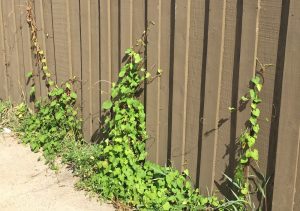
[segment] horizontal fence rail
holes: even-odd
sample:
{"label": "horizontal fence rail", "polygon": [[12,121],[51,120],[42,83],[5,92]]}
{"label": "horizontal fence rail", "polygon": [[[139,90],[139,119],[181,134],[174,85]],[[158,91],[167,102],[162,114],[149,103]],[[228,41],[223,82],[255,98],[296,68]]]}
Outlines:
{"label": "horizontal fence rail", "polygon": [[[264,64],[273,64],[264,74],[264,86],[261,96],[263,100],[261,107],[262,115],[260,119],[261,131],[258,138],[257,147],[260,153],[260,171],[270,179],[267,191],[268,199],[268,208],[274,210],[300,210],[300,168],[298,163],[300,136],[300,55],[300,1],[292,0],[128,0],[34,0],[34,7],[40,44],[46,53],[49,69],[59,84],[74,76],[81,82],[76,85],[79,99],[78,103],[84,122],[85,138],[90,139],[100,126],[101,103],[109,98],[110,82],[116,81],[126,48],[133,46],[151,21],[155,24],[151,29],[146,50],[146,67],[153,72],[158,68],[163,70],[162,76],[146,86],[140,98],[145,103],[148,134],[150,135],[147,145],[149,159],[162,165],[171,164],[179,170],[189,169],[193,183],[201,189],[203,193],[224,190],[225,174],[232,176],[236,160],[235,143],[244,126],[251,110],[247,109],[229,112],[229,107],[238,108],[240,97],[247,92],[249,81],[257,69],[257,59]],[[25,100],[29,102],[28,92],[30,87],[26,82],[26,73],[36,67],[31,54],[30,32],[26,22],[26,0],[0,0],[0,76],[2,80],[0,84],[0,97],[16,103]],[[37,75],[34,79],[38,88],[37,95],[44,96],[47,92],[41,77]]]}

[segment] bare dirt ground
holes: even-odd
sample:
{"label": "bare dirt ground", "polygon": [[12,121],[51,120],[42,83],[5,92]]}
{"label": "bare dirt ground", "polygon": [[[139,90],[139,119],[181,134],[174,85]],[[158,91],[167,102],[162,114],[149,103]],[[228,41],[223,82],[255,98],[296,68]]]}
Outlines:
{"label": "bare dirt ground", "polygon": [[115,210],[112,205],[99,202],[95,198],[91,199],[82,191],[77,191],[73,188],[76,181],[69,170],[62,168],[58,174],[51,170],[49,168],[43,161],[37,161],[42,157],[40,153],[34,153],[30,151],[30,148],[18,143],[17,139],[12,137],[7,134],[0,133],[0,210],[3,211],[54,211],[58,210],[67,211],[108,211]]}

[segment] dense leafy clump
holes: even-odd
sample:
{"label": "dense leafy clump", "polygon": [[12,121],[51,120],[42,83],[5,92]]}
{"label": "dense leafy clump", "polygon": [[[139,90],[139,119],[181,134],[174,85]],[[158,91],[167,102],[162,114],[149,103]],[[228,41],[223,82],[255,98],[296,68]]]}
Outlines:
{"label": "dense leafy clump", "polygon": [[79,140],[82,138],[81,127],[81,122],[78,116],[77,111],[74,107],[75,102],[77,97],[76,93],[72,91],[71,83],[67,82],[63,87],[54,87],[48,94],[48,98],[35,102],[35,112],[29,112],[29,110],[22,121],[18,131],[23,142],[25,143],[29,143],[33,151],[37,151],[41,148],[43,149],[44,155],[47,161],[52,162],[58,153],[60,153],[63,148],[64,143],[63,143],[67,136],[71,136]]}
{"label": "dense leafy clump", "polygon": [[113,84],[111,94],[111,99],[103,103],[103,107],[106,113],[105,125],[102,132],[106,135],[106,139],[99,142],[99,144],[85,147],[84,150],[74,150],[66,156],[67,160],[73,163],[76,171],[82,178],[82,186],[100,194],[104,197],[111,200],[120,200],[130,205],[142,210],[180,210],[184,209],[197,210],[205,210],[209,207],[218,207],[220,204],[216,197],[204,197],[199,194],[198,190],[193,189],[191,183],[187,180],[188,176],[188,171],[181,173],[171,167],[163,167],[145,160],[147,155],[145,148],[146,141],[148,137],[146,131],[144,107],[142,103],[137,99],[137,93],[144,81],[150,78],[150,74],[143,67],[142,59],[139,54],[130,49],[125,52],[128,57],[128,61],[119,72],[119,80],[117,84]]}

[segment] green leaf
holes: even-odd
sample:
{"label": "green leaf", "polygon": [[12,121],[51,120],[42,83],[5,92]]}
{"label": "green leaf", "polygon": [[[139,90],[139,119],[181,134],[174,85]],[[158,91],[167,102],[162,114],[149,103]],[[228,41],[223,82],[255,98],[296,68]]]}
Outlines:
{"label": "green leaf", "polygon": [[53,100],[50,105],[52,107],[57,105],[57,101],[55,100]]}
{"label": "green leaf", "polygon": [[31,78],[33,76],[33,72],[31,71],[27,73],[26,76],[27,78]]}
{"label": "green leaf", "polygon": [[236,110],[236,108],[232,107],[228,107],[229,111],[232,112]]}
{"label": "green leaf", "polygon": [[248,158],[246,157],[244,157],[240,159],[240,163],[242,164],[246,164],[248,162]]}
{"label": "green leaf", "polygon": [[249,91],[251,99],[254,100],[256,98],[256,94],[254,90],[253,89],[249,89],[251,90]]}
{"label": "green leaf", "polygon": [[56,91],[54,95],[58,96],[63,94],[64,92],[65,91],[61,88],[57,88],[59,89],[55,89]]}
{"label": "green leaf", "polygon": [[255,85],[259,84],[260,80],[260,77],[259,76],[255,76],[255,77],[251,79],[251,83],[252,81]]}
{"label": "green leaf", "polygon": [[75,92],[71,92],[70,97],[74,99],[77,99],[77,94]]}
{"label": "green leaf", "polygon": [[262,84],[256,84],[256,87],[259,92],[262,90]]}
{"label": "green leaf", "polygon": [[63,111],[60,111],[56,113],[55,116],[56,119],[59,120],[63,117],[64,113]]}
{"label": "green leaf", "polygon": [[252,114],[257,117],[260,115],[260,109],[258,108],[256,108],[252,110]]}
{"label": "green leaf", "polygon": [[35,94],[35,87],[33,85],[30,90],[30,96],[34,96]]}
{"label": "green leaf", "polygon": [[253,109],[257,108],[257,104],[255,103],[251,103],[251,108]]}
{"label": "green leaf", "polygon": [[258,150],[256,149],[253,150],[253,151],[250,149],[248,149],[245,154],[245,155],[247,158],[251,158],[257,161],[259,156],[258,154]]}
{"label": "green leaf", "polygon": [[102,105],[103,109],[107,110],[111,108],[113,104],[112,103],[110,100],[105,101]]}
{"label": "green leaf", "polygon": [[189,176],[189,171],[190,170],[186,169],[182,172],[187,176]]}
{"label": "green leaf", "polygon": [[127,48],[129,49],[126,49],[125,54],[130,55],[132,54],[133,50],[131,48]]}
{"label": "green leaf", "polygon": [[142,59],[139,54],[135,53],[137,54],[134,54],[134,60],[136,64],[140,63],[142,60]]}
{"label": "green leaf", "polygon": [[125,67],[121,68],[121,71],[119,73],[119,77],[122,77],[120,78],[124,77],[124,76],[126,72],[126,68]]}
{"label": "green leaf", "polygon": [[242,102],[243,100],[244,102],[249,100],[247,97],[243,96],[241,98]]}
{"label": "green leaf", "polygon": [[251,158],[252,157],[252,153],[251,149],[247,149],[245,155],[247,158]]}
{"label": "green leaf", "polygon": [[260,124],[257,124],[252,127],[252,128],[255,133],[258,133],[260,128],[259,125]]}
{"label": "green leaf", "polygon": [[253,98],[254,103],[256,103],[257,104],[262,102],[263,101],[259,98],[255,98],[254,100]]}
{"label": "green leaf", "polygon": [[67,89],[68,88],[70,91],[71,89],[71,85],[68,81],[65,85]]}
{"label": "green leaf", "polygon": [[170,210],[171,206],[169,202],[167,202],[163,205],[162,209],[163,207],[163,210]]}
{"label": "green leaf", "polygon": [[48,82],[49,86],[53,86],[54,85],[54,81],[50,80]]}
{"label": "green leaf", "polygon": [[248,145],[250,147],[252,147],[255,143],[256,139],[254,137],[250,136],[247,137]]}
{"label": "green leaf", "polygon": [[244,195],[247,195],[249,193],[248,188],[245,187],[241,189],[241,193]]}
{"label": "green leaf", "polygon": [[120,89],[114,89],[116,88],[112,89],[111,94],[112,98],[115,98],[118,94],[118,90]]}
{"label": "green leaf", "polygon": [[146,74],[145,78],[147,79],[152,75],[148,72],[146,72]]}
{"label": "green leaf", "polygon": [[257,161],[258,161],[259,157],[259,154],[257,149],[254,149],[252,152],[252,158]]}
{"label": "green leaf", "polygon": [[249,120],[252,125],[256,125],[257,121],[257,119],[253,117],[250,117]]}

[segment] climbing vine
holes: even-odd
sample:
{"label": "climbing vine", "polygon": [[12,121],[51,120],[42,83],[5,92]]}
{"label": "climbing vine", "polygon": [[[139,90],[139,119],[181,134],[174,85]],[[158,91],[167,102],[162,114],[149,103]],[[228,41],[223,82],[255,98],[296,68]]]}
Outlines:
{"label": "climbing vine", "polygon": [[[260,93],[263,87],[263,80],[264,82],[263,74],[266,69],[269,65],[262,65],[257,58],[257,61],[261,68],[250,81],[250,86],[248,91],[240,100],[241,104],[250,103],[250,116],[246,123],[247,126],[238,139],[239,143],[239,157],[238,164],[235,170],[234,179],[232,180],[229,178],[232,183],[236,186],[235,190],[238,197],[247,201],[245,208],[248,207],[254,208],[251,198],[251,193],[260,192],[263,196],[262,200],[266,200],[263,186],[265,186],[268,181],[264,178],[263,179],[265,180],[260,182],[263,184],[258,184],[258,182],[253,179],[253,175],[250,176],[249,169],[252,162],[258,162],[259,158],[259,153],[255,146],[258,136],[260,130],[260,126],[258,121],[261,112],[258,105],[262,102],[260,97]],[[252,177],[257,188],[256,192],[251,188],[250,179]],[[265,205],[266,210],[266,201],[265,204],[261,203],[260,208]]]}
{"label": "climbing vine", "polygon": [[[30,29],[31,45],[32,54],[35,59],[37,70],[33,70],[27,73],[28,79],[32,81],[30,92],[30,97],[35,99],[34,112],[30,111],[26,106],[26,111],[18,129],[21,138],[24,143],[29,143],[33,151],[37,151],[42,148],[47,161],[54,167],[53,163],[57,154],[63,150],[64,143],[63,142],[67,136],[71,136],[78,140],[82,139],[81,130],[81,120],[78,116],[78,112],[75,106],[77,95],[73,89],[74,79],[71,79],[59,86],[55,82],[51,77],[50,71],[49,71],[45,54],[39,44],[37,34],[37,28],[33,13],[32,2],[28,0],[26,9],[27,21]],[[38,99],[36,97],[36,92],[34,77],[39,75],[42,74],[42,79],[44,79],[48,92],[47,97]]]}
{"label": "climbing vine", "polygon": [[[31,48],[33,56],[35,60],[35,64],[38,68],[37,71],[33,70],[27,73],[27,75],[28,79],[32,79],[34,77],[38,77],[40,73],[43,73],[42,77],[45,81],[46,86],[50,91],[50,88],[55,86],[55,82],[51,77],[51,73],[49,72],[46,57],[44,52],[41,48],[38,41],[38,36],[37,31],[38,31],[33,11],[32,2],[33,1],[29,0],[28,2],[27,0],[26,11],[26,19],[29,26],[31,42]],[[32,81],[31,87],[29,95],[33,99],[35,99],[36,91],[35,81],[33,79]]]}

